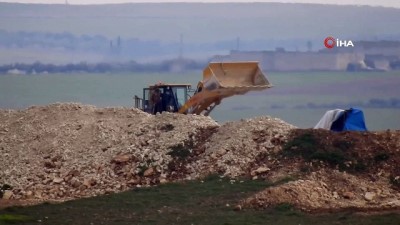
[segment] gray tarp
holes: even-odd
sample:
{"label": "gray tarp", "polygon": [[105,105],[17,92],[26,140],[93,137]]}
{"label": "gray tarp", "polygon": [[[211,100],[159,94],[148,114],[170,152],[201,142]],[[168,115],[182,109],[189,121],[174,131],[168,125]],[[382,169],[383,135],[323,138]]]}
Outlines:
{"label": "gray tarp", "polygon": [[335,110],[331,110],[327,111],[314,128],[315,129],[325,129],[330,130],[331,128],[332,123],[346,110],[338,109],[333,109]]}

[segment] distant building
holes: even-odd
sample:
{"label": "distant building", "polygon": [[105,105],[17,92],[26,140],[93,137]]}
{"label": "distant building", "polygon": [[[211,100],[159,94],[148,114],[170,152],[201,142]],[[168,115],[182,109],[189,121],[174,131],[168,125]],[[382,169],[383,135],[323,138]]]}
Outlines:
{"label": "distant building", "polygon": [[362,53],[366,55],[376,55],[391,56],[400,57],[400,41],[357,41],[359,42],[355,42],[355,46],[353,49],[349,48],[341,48],[340,50],[344,51],[344,50],[357,52]]}
{"label": "distant building", "polygon": [[218,58],[218,60],[229,61],[259,61],[262,68],[268,71],[342,71],[346,70],[349,63],[357,63],[364,60],[364,54],[340,53],[331,53],[309,52],[298,52],[276,51],[231,51],[229,55]]}
{"label": "distant building", "polygon": [[387,56],[380,54],[376,55],[365,55],[365,59],[366,65],[372,68],[374,68],[378,70],[387,71],[391,70],[390,63],[395,61],[398,60],[398,57],[394,56]]}
{"label": "distant building", "polygon": [[282,48],[278,48],[274,51],[244,51],[232,50],[229,55],[221,56],[216,56],[211,60],[216,61],[259,61],[263,69],[269,71],[345,71],[351,68],[386,71],[391,70],[390,64],[394,62],[400,61],[400,42],[388,41],[373,42],[361,41],[355,43],[355,48],[344,48],[324,49],[317,52],[307,51],[308,52],[290,51],[286,51]]}

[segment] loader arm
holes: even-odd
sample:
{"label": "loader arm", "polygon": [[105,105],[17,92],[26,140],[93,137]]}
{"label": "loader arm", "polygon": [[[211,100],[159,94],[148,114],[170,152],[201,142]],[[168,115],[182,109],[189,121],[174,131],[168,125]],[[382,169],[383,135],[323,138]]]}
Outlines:
{"label": "loader arm", "polygon": [[263,90],[272,87],[260,68],[259,67],[258,62],[220,62],[216,63],[210,63],[207,68],[203,72],[203,80],[199,82],[196,93],[180,108],[179,113],[199,114],[208,115],[215,107],[221,103],[222,99],[237,95],[242,95],[250,91]]}

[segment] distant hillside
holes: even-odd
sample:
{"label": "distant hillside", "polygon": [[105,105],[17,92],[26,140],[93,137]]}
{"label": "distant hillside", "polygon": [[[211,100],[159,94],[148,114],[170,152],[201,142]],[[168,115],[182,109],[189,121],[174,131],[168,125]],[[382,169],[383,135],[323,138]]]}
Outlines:
{"label": "distant hillside", "polygon": [[[400,40],[400,31],[397,26],[400,19],[400,9],[363,6],[344,6],[309,4],[269,3],[148,3],[101,5],[48,5],[0,3],[0,64],[19,62],[31,63],[38,61],[49,63],[68,63],[112,61],[149,61],[176,58],[182,50],[185,57],[196,59],[205,59],[217,54],[226,54],[231,50],[270,50],[281,47],[291,50],[307,51],[311,44],[313,50],[323,49],[323,39],[328,36],[332,36],[343,39],[364,40]],[[183,39],[182,48],[180,44],[181,34]]]}
{"label": "distant hillside", "polygon": [[21,31],[69,32],[76,34],[104,35],[110,37],[120,36],[124,37],[148,39],[178,40],[180,34],[184,34],[185,42],[203,42],[220,40],[239,37],[245,40],[264,39],[277,40],[302,38],[309,39],[318,39],[331,35],[344,38],[371,39],[375,38],[390,37],[400,38],[400,32],[398,25],[400,18],[400,9],[363,6],[343,6],[308,4],[260,3],[224,3],[218,4],[208,3],[146,3],[84,6],[80,5],[41,5],[0,3],[0,29],[11,31]]}

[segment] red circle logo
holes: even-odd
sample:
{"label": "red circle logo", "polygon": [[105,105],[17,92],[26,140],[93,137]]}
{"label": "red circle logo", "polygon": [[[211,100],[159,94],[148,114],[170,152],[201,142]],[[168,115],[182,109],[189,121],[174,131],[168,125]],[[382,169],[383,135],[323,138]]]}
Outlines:
{"label": "red circle logo", "polygon": [[325,47],[329,49],[333,48],[336,44],[336,42],[335,38],[331,37],[327,37],[326,39],[325,37],[324,43]]}

